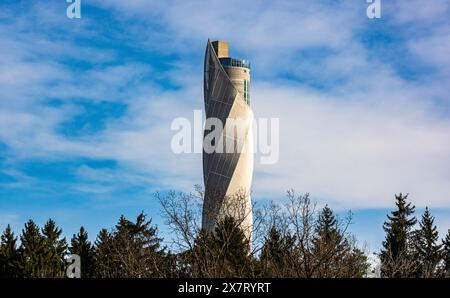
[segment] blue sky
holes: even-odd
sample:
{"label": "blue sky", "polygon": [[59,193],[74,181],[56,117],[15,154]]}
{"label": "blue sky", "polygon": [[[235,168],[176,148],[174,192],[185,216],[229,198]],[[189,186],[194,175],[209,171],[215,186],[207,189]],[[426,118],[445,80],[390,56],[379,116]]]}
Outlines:
{"label": "blue sky", "polygon": [[272,165],[254,164],[253,199],[257,202],[282,200],[287,189],[293,188],[300,193],[309,192],[319,205],[327,203],[341,214],[350,209],[355,213],[353,229],[361,243],[367,242],[369,249],[377,249],[383,238],[382,225],[386,214],[393,206],[394,193],[407,193],[420,211],[429,205],[443,234],[450,226],[450,24],[448,19],[450,3],[444,0],[424,1],[382,1],[382,19],[369,20],[366,16],[367,1],[227,1],[188,1],[100,0],[82,1],[82,19],[67,19],[65,1],[3,1],[0,8],[0,229],[10,223],[18,232],[29,217],[42,225],[48,217],[53,217],[69,237],[83,224],[94,237],[100,228],[113,226],[121,214],[132,217],[142,210],[151,217],[168,239],[153,192],[166,190],[193,191],[194,184],[202,184],[201,154],[174,154],[170,152],[171,122],[176,117],[193,118],[193,110],[203,108],[202,79],[203,56],[207,38],[228,40],[232,56],[249,59],[252,64],[251,102],[256,117],[280,117],[280,161]]}

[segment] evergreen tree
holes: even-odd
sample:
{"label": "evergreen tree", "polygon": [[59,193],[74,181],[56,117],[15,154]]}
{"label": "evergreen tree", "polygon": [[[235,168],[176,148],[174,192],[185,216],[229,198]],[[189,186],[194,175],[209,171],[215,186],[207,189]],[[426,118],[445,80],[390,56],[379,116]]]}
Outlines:
{"label": "evergreen tree", "polygon": [[65,255],[67,254],[67,250],[68,246],[65,238],[60,239],[62,233],[62,229],[58,228],[55,223],[52,219],[48,219],[48,220],[42,229],[42,233],[44,241],[44,249],[45,265],[43,269],[44,271],[45,277],[64,277],[65,259]]}
{"label": "evergreen tree", "polygon": [[110,233],[106,229],[102,229],[99,233],[95,242],[95,253],[94,262],[95,266],[94,271],[94,276],[98,278],[106,278],[117,277],[115,268],[114,263],[112,259],[112,237]]}
{"label": "evergreen tree", "polygon": [[216,242],[214,235],[209,230],[202,229],[197,236],[195,242],[193,249],[180,253],[179,257],[181,265],[180,268],[180,274],[185,277],[208,278],[221,276],[220,275],[222,268],[217,264],[219,252],[219,248]]}
{"label": "evergreen tree", "polygon": [[114,242],[113,246],[115,249],[114,254],[115,258],[118,262],[121,269],[120,275],[126,277],[161,277],[165,274],[159,270],[162,261],[163,253],[160,249],[161,239],[157,237],[157,231],[156,227],[151,226],[151,220],[147,221],[145,213],[140,213],[136,219],[136,223],[130,221],[122,216],[116,226],[116,230],[113,237]]}
{"label": "evergreen tree", "polygon": [[19,251],[16,244],[17,240],[13,233],[9,224],[8,224],[6,228],[1,237],[0,248],[0,277],[7,278],[16,277],[20,277],[22,274],[22,269],[20,263],[20,256]]}
{"label": "evergreen tree", "polygon": [[250,275],[250,266],[252,261],[249,255],[249,251],[250,247],[244,233],[240,228],[238,222],[232,217],[226,216],[223,220],[219,221],[216,226],[214,233],[208,230],[202,229],[197,237],[193,249],[184,252],[179,255],[179,259],[181,264],[181,272],[182,276],[215,278],[222,277],[245,277]]}
{"label": "evergreen tree", "polygon": [[344,259],[349,252],[350,247],[343,231],[339,228],[338,221],[331,208],[326,206],[321,210],[316,223],[315,232],[315,236],[312,242],[313,246],[312,251],[315,261],[313,265],[314,269],[313,271],[315,277],[337,277],[342,266],[341,266]]}
{"label": "evergreen tree", "polygon": [[249,242],[241,228],[240,229],[239,224],[232,216],[226,216],[223,220],[218,223],[215,229],[215,240],[219,253],[219,265],[223,270],[221,274],[224,277],[246,277],[249,273],[250,259],[249,254],[250,246]]}
{"label": "evergreen tree", "polygon": [[449,229],[445,238],[442,242],[443,247],[442,248],[442,252],[443,270],[443,275],[447,277],[450,277],[450,229]]}
{"label": "evergreen tree", "polygon": [[387,215],[388,219],[383,226],[386,236],[385,240],[382,245],[383,247],[380,253],[381,269],[381,275],[384,277],[411,277],[415,271],[415,261],[411,246],[411,229],[417,222],[413,214],[414,214],[415,206],[411,206],[411,203],[406,202],[408,195],[404,195],[400,194],[395,196],[397,209],[391,212],[391,215]]}
{"label": "evergreen tree", "polygon": [[430,213],[428,207],[427,207],[420,222],[420,227],[414,234],[414,247],[416,263],[416,277],[434,277],[436,274],[436,269],[440,259],[440,251],[441,245],[437,244],[439,237],[437,229],[434,223],[434,217]]}
{"label": "evergreen tree", "polygon": [[370,264],[368,263],[368,259],[364,252],[360,248],[354,247],[347,253],[343,263],[344,264],[342,272],[341,271],[340,277],[347,277],[361,278],[366,276],[370,268]]}
{"label": "evergreen tree", "polygon": [[71,240],[71,245],[69,249],[71,254],[76,254],[80,256],[81,266],[81,277],[87,277],[85,278],[93,277],[94,273],[93,274],[94,258],[94,249],[91,243],[88,239],[88,234],[86,230],[81,226],[78,234],[74,234]]}
{"label": "evergreen tree", "polygon": [[147,221],[144,212],[138,215],[135,223],[130,221],[123,216],[121,216],[115,230],[110,234],[105,231],[102,231],[96,244],[97,248],[97,258],[96,263],[100,270],[99,275],[102,277],[164,277],[166,272],[159,270],[164,262],[164,252],[160,247],[161,239],[157,237],[157,231],[156,227],[151,226],[151,220]]}
{"label": "evergreen tree", "polygon": [[337,220],[331,208],[326,205],[319,214],[318,219],[316,225],[316,233],[317,235],[315,241],[322,241],[325,243],[329,243],[335,241],[340,238],[342,238],[339,232]]}
{"label": "evergreen tree", "polygon": [[267,235],[262,249],[260,260],[266,277],[287,277],[291,276],[294,262],[292,262],[293,256],[293,252],[292,252],[295,242],[295,238],[289,235],[284,235],[274,226],[272,226]]}
{"label": "evergreen tree", "polygon": [[46,263],[45,256],[45,246],[44,239],[40,232],[38,226],[30,219],[25,225],[25,226],[20,237],[21,241],[21,245],[19,249],[21,256],[21,263],[23,264],[24,272],[25,277],[45,277],[45,267]]}

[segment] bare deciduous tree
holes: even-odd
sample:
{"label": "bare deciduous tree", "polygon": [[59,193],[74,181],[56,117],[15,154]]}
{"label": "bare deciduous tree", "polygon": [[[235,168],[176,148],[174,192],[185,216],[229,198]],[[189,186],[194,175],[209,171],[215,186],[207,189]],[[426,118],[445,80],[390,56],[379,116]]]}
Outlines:
{"label": "bare deciduous tree", "polygon": [[[263,276],[274,277],[343,277],[362,276],[368,267],[363,251],[357,247],[355,239],[346,231],[351,222],[351,215],[344,221],[335,218],[329,228],[333,229],[332,237],[326,241],[319,237],[318,222],[318,214],[316,204],[311,202],[309,194],[297,195],[293,190],[287,191],[287,201],[283,204],[270,203],[259,208],[253,207],[253,223],[250,227],[244,224],[250,212],[245,206],[246,193],[240,192],[225,198],[220,198],[220,207],[210,206],[213,213],[218,214],[214,230],[206,231],[201,228],[201,210],[204,194],[197,186],[195,194],[187,194],[170,192],[166,195],[156,194],[162,206],[163,214],[172,233],[174,249],[179,252],[177,264],[181,276],[206,277],[242,276],[253,277]],[[235,253],[242,245],[247,246],[244,256]],[[249,239],[248,235],[253,235],[253,239]],[[236,235],[245,234],[244,238]],[[240,260],[237,264],[234,260]],[[216,208],[220,208],[219,213]]]}

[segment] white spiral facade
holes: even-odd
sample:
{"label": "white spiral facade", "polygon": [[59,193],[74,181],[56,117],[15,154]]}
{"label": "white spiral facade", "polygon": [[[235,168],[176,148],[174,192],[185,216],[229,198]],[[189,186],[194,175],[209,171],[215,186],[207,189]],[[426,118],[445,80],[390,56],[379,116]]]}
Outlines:
{"label": "white spiral facade", "polygon": [[[223,124],[223,129],[220,133],[220,138],[214,141],[215,151],[206,153],[204,145],[203,156],[203,166],[205,190],[202,224],[203,228],[213,231],[217,222],[226,215],[234,216],[239,222],[247,237],[251,241],[252,220],[251,187],[253,168],[253,140],[252,131],[253,113],[250,107],[250,68],[249,63],[244,60],[228,57],[228,45],[224,42],[212,42],[208,41],[205,54],[204,71],[204,97],[206,118],[218,118]],[[204,129],[205,142],[210,141],[208,137],[212,130]]]}

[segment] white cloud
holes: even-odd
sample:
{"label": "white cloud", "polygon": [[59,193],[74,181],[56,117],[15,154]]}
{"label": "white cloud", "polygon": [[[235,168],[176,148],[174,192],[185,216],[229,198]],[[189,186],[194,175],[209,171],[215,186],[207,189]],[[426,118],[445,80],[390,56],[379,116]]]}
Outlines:
{"label": "white cloud", "polygon": [[450,3],[445,0],[435,0],[431,3],[426,2],[419,0],[410,0],[406,1],[402,1],[384,2],[389,17],[391,17],[397,22],[402,24],[405,23],[420,25],[426,24],[426,25],[438,23],[447,18],[450,7]]}
{"label": "white cloud", "polygon": [[448,53],[450,48],[450,27],[446,28],[448,29],[437,30],[435,34],[429,36],[413,39],[408,45],[408,47],[412,53],[422,61],[428,65],[430,65],[438,69],[444,75],[443,79],[447,81],[449,80],[450,70],[450,57]]}
{"label": "white cloud", "polygon": [[[21,19],[19,26],[0,27],[2,42],[12,46],[1,49],[0,86],[4,87],[0,107],[0,137],[20,159],[68,159],[80,157],[116,160],[119,165],[116,172],[81,167],[77,173],[84,184],[74,185],[79,191],[101,194],[117,189],[107,181],[118,179],[129,185],[150,183],[163,188],[192,189],[193,184],[202,182],[201,154],[177,155],[170,152],[170,123],[176,117],[192,117],[192,110],[202,108],[202,55],[207,37],[229,40],[233,52],[253,61],[252,103],[256,116],[280,118],[281,129],[280,162],[272,166],[255,166],[254,197],[281,197],[286,189],[292,187],[343,207],[389,207],[395,192],[409,192],[417,206],[450,207],[450,187],[448,183],[450,163],[450,125],[447,118],[438,116],[433,100],[438,87],[427,81],[405,82],[382,57],[368,57],[367,51],[354,35],[365,18],[365,2],[360,6],[344,3],[327,6],[318,2],[233,2],[224,6],[221,2],[187,1],[170,3],[139,1],[101,1],[95,3],[104,7],[113,8],[120,22],[133,17],[133,25],[119,34],[129,35],[126,40],[144,51],[165,50],[169,54],[177,53],[182,57],[167,72],[158,73],[148,65],[133,60],[116,64],[117,53],[112,49],[98,49],[79,45],[68,39],[54,40],[41,33],[16,30],[26,28],[29,24]],[[82,111],[76,105],[66,104],[76,97],[92,100],[112,100],[127,105],[125,116],[107,121],[106,129],[93,135],[68,138],[57,131],[59,126]],[[411,52],[422,61],[445,67],[449,64],[445,51],[448,37],[435,32],[432,36],[416,38],[409,45]],[[336,84],[328,90],[313,89],[304,84],[283,79],[283,73],[298,79]],[[85,59],[93,65],[87,70],[73,71],[61,59]],[[165,78],[179,85],[178,90],[162,90],[152,79],[141,79],[149,74],[160,79]],[[436,10],[425,10],[420,18],[425,22],[442,15]],[[94,35],[88,22],[69,33]],[[43,99],[56,98],[66,101],[62,107],[48,107]],[[165,28],[165,34],[154,32],[146,25],[152,21]],[[59,17],[46,16],[45,31],[61,23],[48,20]],[[309,57],[303,52],[321,50],[327,53],[322,57]],[[39,40],[30,51],[31,40]],[[399,20],[406,23],[406,17],[398,16]]]}
{"label": "white cloud", "polygon": [[383,207],[390,206],[393,194],[399,192],[410,193],[416,205],[421,206],[428,204],[438,207],[450,206],[450,186],[447,182],[450,165],[449,153],[450,149],[450,121],[435,118],[413,98],[385,98],[377,102],[377,95],[366,94],[371,99],[351,98],[354,94],[350,94],[346,102],[333,95],[323,95],[299,88],[257,85],[253,92],[255,112],[260,115],[280,116],[280,162],[275,165],[257,165],[254,180],[255,196],[280,196],[284,190],[293,187],[302,192],[311,192],[314,196],[347,208],[372,207]]}

